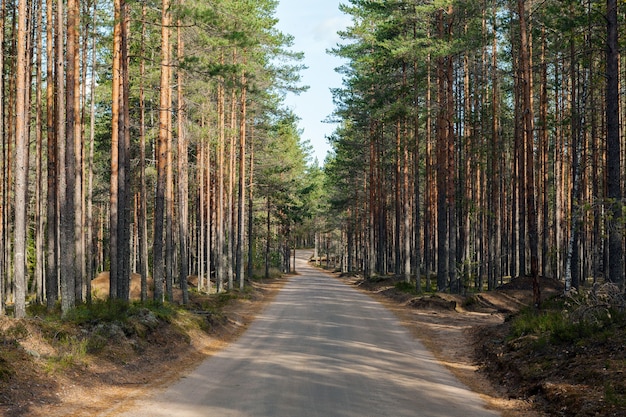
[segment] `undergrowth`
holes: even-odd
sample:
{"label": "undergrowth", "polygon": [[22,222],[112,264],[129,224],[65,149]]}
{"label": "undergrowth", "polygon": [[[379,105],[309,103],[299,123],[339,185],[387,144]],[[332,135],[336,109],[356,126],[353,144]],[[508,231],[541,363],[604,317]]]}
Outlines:
{"label": "undergrowth", "polygon": [[[128,303],[117,300],[94,300],[89,304],[80,304],[63,316],[58,305],[51,311],[40,305],[31,305],[28,312],[29,318],[15,322],[0,334],[0,344],[13,349],[0,349],[0,380],[10,378],[14,371],[11,367],[5,364],[11,364],[10,351],[25,351],[21,347],[20,341],[28,338],[31,333],[38,333],[54,352],[41,357],[43,368],[47,373],[52,374],[65,371],[69,368],[88,365],[89,355],[114,349],[119,357],[121,345],[128,345],[141,351],[141,346],[151,343],[150,335],[167,325],[180,340],[190,340],[189,332],[196,329],[205,330],[209,328],[204,317],[187,310],[186,308],[169,303],[141,302],[136,301]],[[221,308],[238,295],[228,294],[221,294],[214,298],[213,307]],[[26,353],[36,358],[40,356],[37,352]]]}
{"label": "undergrowth", "polygon": [[595,296],[590,295],[593,290],[586,293],[573,292],[569,296],[556,298],[546,301],[541,310],[537,311],[534,307],[529,307],[521,311],[512,321],[509,338],[513,339],[531,335],[536,337],[535,342],[538,348],[547,343],[558,344],[584,344],[588,340],[600,341],[611,337],[617,327],[623,327],[626,323],[626,311],[620,302],[612,302],[605,299],[600,304]]}

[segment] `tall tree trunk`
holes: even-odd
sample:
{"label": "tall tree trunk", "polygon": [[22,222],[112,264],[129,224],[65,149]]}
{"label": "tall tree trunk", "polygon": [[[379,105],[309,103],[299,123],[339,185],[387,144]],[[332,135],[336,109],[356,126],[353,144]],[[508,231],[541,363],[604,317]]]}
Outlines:
{"label": "tall tree trunk", "polygon": [[110,269],[110,287],[109,296],[112,300],[118,297],[118,288],[121,272],[118,267],[120,262],[119,255],[120,251],[119,246],[123,243],[119,241],[119,212],[121,203],[120,198],[119,182],[120,160],[119,150],[120,135],[119,125],[120,119],[121,90],[122,32],[122,21],[121,0],[114,0],[114,12],[115,20],[113,38],[112,86],[112,104],[111,113],[112,117],[111,128],[111,164],[110,187],[110,207],[109,211],[110,219],[109,229]]}
{"label": "tall tree trunk", "polygon": [[25,302],[27,289],[26,274],[27,202],[28,178],[28,156],[27,124],[30,119],[30,113],[27,108],[27,95],[31,91],[27,84],[29,67],[27,60],[28,53],[27,46],[27,0],[19,0],[18,5],[18,23],[16,91],[17,91],[16,108],[15,185],[15,209],[14,251],[15,309],[15,318],[22,318],[26,316]]}
{"label": "tall tree trunk", "polygon": [[[57,9],[57,118],[57,133],[59,149],[58,161],[64,165],[59,171],[59,207],[60,233],[59,237],[60,259],[60,272],[62,301],[61,306],[64,315],[75,306],[75,285],[74,194],[75,169],[74,146],[74,80],[73,49],[71,34],[74,17],[72,13],[73,5],[68,4],[68,20],[67,24],[68,32],[67,63],[64,59],[64,10],[62,2],[57,2]],[[67,77],[65,77],[64,65],[67,66]],[[75,41],[75,30],[73,38]]]}
{"label": "tall tree trunk", "polygon": [[248,257],[247,276],[250,281],[253,277],[253,262],[254,236],[253,219],[254,211],[253,213],[254,194],[253,190],[254,180],[254,151],[255,147],[254,140],[254,126],[251,127],[252,133],[250,143],[249,172],[248,195],[248,213],[247,211],[248,219]]}
{"label": "tall tree trunk", "polygon": [[535,306],[540,307],[541,302],[538,275],[538,227],[536,214],[535,197],[534,158],[534,129],[531,82],[532,75],[529,54],[529,50],[525,6],[525,0],[518,0],[518,10],[520,21],[520,64],[522,72],[522,85],[523,91],[522,97],[523,121],[526,156],[525,164],[526,200],[525,202],[526,206],[528,226],[528,242],[530,249],[530,263],[531,267],[530,272],[533,282],[533,296]]}
{"label": "tall tree trunk", "polygon": [[[492,181],[490,194],[492,197],[492,208],[493,214],[492,218],[494,223],[493,227],[495,238],[490,240],[494,245],[493,253],[494,265],[493,271],[494,280],[500,280],[502,276],[501,264],[502,222],[500,212],[501,205],[504,200],[501,196],[502,173],[500,170],[500,164],[499,159],[501,154],[500,135],[500,121],[499,116],[500,112],[499,99],[500,95],[499,86],[498,61],[498,46],[497,42],[498,37],[494,33],[492,47],[492,127],[492,164],[494,171]],[[497,8],[494,5],[493,19],[495,28],[497,17]],[[496,281],[488,282],[488,289],[493,289],[496,285]]]}
{"label": "tall tree trunk", "polygon": [[[74,222],[74,244],[75,298],[77,302],[83,302],[83,285],[84,281],[83,266],[85,262],[83,244],[84,229],[82,215],[82,199],[83,195],[82,186],[82,121],[80,83],[80,55],[79,40],[80,6],[78,0],[68,0],[68,68],[73,65],[72,74],[73,90],[72,94],[73,104],[73,140],[72,147],[73,167],[73,186],[71,190],[74,194],[73,200]],[[70,43],[73,48],[70,62]]]}
{"label": "tall tree trunk", "polygon": [[121,0],[120,9],[121,26],[120,43],[121,52],[120,59],[120,112],[118,124],[119,134],[119,167],[118,188],[119,192],[118,215],[118,271],[117,298],[127,302],[130,296],[130,236],[132,228],[131,222],[132,216],[131,210],[132,194],[130,183],[131,168],[130,153],[130,92],[129,69],[129,22],[130,18],[127,1]]}
{"label": "tall tree trunk", "polygon": [[[42,192],[43,188],[43,137],[44,131],[42,117],[43,112],[42,81],[43,32],[37,31],[36,35],[37,39],[36,44],[37,55],[36,64],[36,80],[35,84],[36,94],[35,112],[36,140],[36,169],[35,192],[35,250],[36,256],[35,267],[36,300],[38,304],[42,304],[45,296],[45,285],[44,281],[45,277],[44,244],[44,226],[45,218],[43,214],[43,196]],[[43,27],[43,10],[42,12],[43,3],[41,0],[37,0],[36,24],[34,29]]]}
{"label": "tall tree trunk", "polygon": [[[217,173],[216,220],[217,224],[216,233],[216,268],[217,292],[221,293],[223,290],[224,274],[226,265],[224,250],[224,235],[225,231],[224,206],[224,175],[225,119],[225,102],[224,79],[218,80],[218,95],[217,99],[218,113],[218,139],[217,162]],[[220,64],[224,64],[223,52],[220,58]]]}
{"label": "tall tree trunk", "polygon": [[[404,265],[403,270],[405,282],[409,283],[411,279],[411,270],[412,264],[411,247],[412,237],[411,228],[411,218],[415,221],[415,228],[418,229],[417,225],[417,221],[419,217],[419,212],[415,217],[411,212],[411,202],[409,172],[410,163],[409,156],[409,142],[408,134],[405,129],[404,136],[404,142],[403,157],[404,161],[403,172],[403,192],[404,196],[403,207],[404,217],[403,224],[404,236],[403,249]],[[419,252],[416,246],[414,252],[418,258]],[[417,194],[414,198],[416,204],[419,200]],[[417,157],[418,150],[416,148],[415,152]],[[415,175],[417,179],[417,173]],[[417,137],[417,132],[415,134]]]}
{"label": "tall tree trunk", "polygon": [[269,277],[269,262],[270,252],[271,230],[271,207],[269,193],[266,199],[266,235],[265,258],[265,278],[268,279]]}
{"label": "tall tree trunk", "polygon": [[[449,241],[448,256],[449,267],[448,268],[450,291],[454,293],[458,292],[457,261],[457,218],[456,177],[456,155],[454,122],[455,118],[454,87],[453,81],[454,77],[454,72],[453,57],[449,55],[446,59],[445,71],[446,81],[446,90],[445,94],[446,100],[445,119],[447,155],[448,161],[446,169],[447,177],[446,190],[446,195],[447,201],[446,205],[448,221],[447,229],[447,233]],[[450,42],[452,40],[453,6],[449,5],[447,13],[448,18],[447,27],[447,37]]]}
{"label": "tall tree trunk", "polygon": [[540,68],[541,74],[540,109],[540,139],[539,143],[541,167],[540,173],[541,189],[541,205],[542,217],[541,215],[542,224],[541,228],[543,232],[542,236],[541,267],[541,275],[546,277],[548,269],[549,226],[549,164],[548,157],[549,153],[548,122],[548,81],[546,57],[547,44],[545,26],[542,30],[541,59]]}
{"label": "tall tree trunk", "polygon": [[[205,232],[205,225],[206,221],[205,214],[205,156],[204,157],[205,149],[203,141],[199,141],[197,144],[197,180],[198,186],[197,190],[198,194],[197,199],[197,213],[196,217],[197,223],[197,232],[198,236],[196,249],[197,253],[198,266],[197,268],[198,277],[197,292],[202,292],[205,287],[205,241],[206,237]],[[204,114],[202,117],[202,126],[204,123]]]}
{"label": "tall tree trunk", "polygon": [[245,175],[246,151],[246,126],[247,108],[246,104],[247,94],[247,80],[244,68],[242,69],[241,80],[241,90],[239,130],[239,159],[238,192],[237,227],[236,262],[236,278],[239,283],[240,290],[243,290],[244,286],[243,261],[243,248],[245,237],[244,216],[246,195],[245,194],[245,183],[246,179]]}
{"label": "tall tree trunk", "polygon": [[[420,116],[419,112],[416,108],[414,116],[414,144],[415,148],[413,158],[414,167],[413,180],[414,197],[413,206],[413,225],[414,247],[413,251],[414,263],[413,261],[416,284],[416,292],[422,293],[421,277],[422,261],[422,253],[426,253],[420,250],[421,240],[420,211],[420,166],[421,162],[419,130]],[[419,81],[418,68],[418,63],[416,59],[413,63],[415,90],[415,103],[419,103],[417,87]],[[414,25],[414,38],[417,38],[416,29]],[[358,210],[356,214],[358,217]]]}
{"label": "tall tree trunk", "polygon": [[[94,227],[93,204],[94,176],[95,133],[95,117],[96,113],[95,109],[96,91],[95,83],[91,83],[90,90],[90,121],[89,144],[89,150],[87,166],[88,183],[87,184],[87,201],[86,224],[87,235],[86,252],[87,275],[86,276],[86,301],[90,304],[92,291],[91,284],[95,272],[93,231]],[[98,2],[94,0],[93,5],[92,17],[93,21],[91,60],[91,78],[95,80],[95,75],[97,71],[96,38],[97,40],[97,26],[95,22]]]}
{"label": "tall tree trunk", "polygon": [[[587,77],[579,83],[578,76],[577,63],[575,63],[574,47],[572,46],[571,50],[572,54],[572,65],[570,70],[572,75],[572,134],[572,175],[571,214],[570,235],[567,248],[565,279],[565,293],[569,292],[572,287],[578,289],[580,281],[578,248],[580,231],[581,210],[580,203],[582,175],[583,152],[582,145],[585,128],[586,99]],[[577,86],[580,85],[582,91],[577,95]]]}
{"label": "tall tree trunk", "polygon": [[[47,24],[46,29],[46,40],[47,72],[46,102],[47,112],[46,122],[47,130],[47,181],[46,234],[47,253],[46,270],[46,304],[49,311],[53,309],[58,299],[58,240],[57,227],[58,223],[57,174],[57,138],[55,128],[55,81],[55,61],[49,57],[53,57],[54,34],[53,25]],[[46,1],[46,22],[53,22],[54,18],[53,1]]]}
{"label": "tall tree trunk", "polygon": [[607,215],[608,220],[607,229],[609,233],[608,252],[609,256],[608,275],[608,280],[622,286],[624,285],[624,260],[622,231],[623,225],[619,223],[622,216],[621,160],[619,105],[619,70],[618,15],[617,11],[618,5],[617,0],[607,0],[607,46],[606,101],[607,146],[607,196],[608,200]]}
{"label": "tall tree trunk", "polygon": [[169,0],[162,0],[162,9],[161,52],[162,56],[161,64],[159,120],[159,130],[157,156],[157,181],[154,218],[155,218],[154,230],[153,253],[154,263],[153,267],[154,287],[154,300],[159,303],[164,301],[164,283],[165,275],[163,252],[164,220],[165,206],[167,157],[168,127],[168,115],[171,103],[168,101],[170,97],[168,93],[170,78],[169,67],[170,63],[169,36],[169,25],[170,19]]}
{"label": "tall tree trunk", "polygon": [[[187,277],[189,273],[188,260],[188,201],[189,197],[188,186],[188,172],[187,141],[185,129],[185,125],[186,109],[184,104],[183,89],[183,84],[184,80],[182,68],[179,67],[177,72],[178,80],[177,94],[178,108],[177,116],[178,146],[178,174],[179,178],[178,182],[179,198],[179,237],[180,259],[180,271],[179,276],[181,289],[183,294],[183,304],[188,304],[189,300],[187,281]],[[181,25],[179,20],[177,32],[177,47],[178,60],[179,66],[182,62],[184,57],[184,45],[181,34]]]}
{"label": "tall tree trunk", "polygon": [[144,89],[145,67],[145,58],[144,60],[146,29],[145,24],[147,12],[146,4],[142,4],[142,30],[140,53],[139,106],[140,115],[139,126],[140,152],[139,158],[140,180],[139,213],[138,219],[139,223],[139,258],[141,282],[141,301],[147,301],[148,297],[148,286],[147,282],[148,270],[148,253],[147,220],[147,196],[146,173],[146,132],[145,109],[145,94]]}
{"label": "tall tree trunk", "polygon": [[434,208],[436,203],[435,188],[435,181],[433,179],[433,174],[432,163],[433,159],[432,152],[432,74],[431,58],[429,53],[426,60],[427,70],[426,103],[426,140],[425,171],[425,182],[424,221],[424,261],[426,280],[426,292],[431,291],[431,276],[434,254],[434,246],[432,242],[434,237],[432,230],[432,219],[435,212]]}
{"label": "tall tree trunk", "polygon": [[[173,302],[174,271],[174,257],[175,247],[174,243],[175,239],[174,232],[174,187],[173,164],[173,156],[172,111],[167,111],[167,132],[166,173],[166,252],[165,256],[166,268],[166,291],[168,301]],[[172,79],[171,68],[169,72],[167,93],[168,97],[167,101],[171,106],[172,101],[172,88],[171,83]],[[170,48],[170,57],[172,53]]]}
{"label": "tall tree trunk", "polygon": [[[449,223],[450,219],[448,205],[450,201],[448,194],[448,178],[452,175],[449,169],[448,140],[449,130],[447,124],[447,115],[448,107],[447,100],[452,100],[447,95],[446,59],[440,56],[437,60],[437,97],[438,107],[436,136],[437,134],[437,201],[437,249],[438,253],[437,262],[437,290],[442,291],[446,288],[449,279],[450,251],[450,230]],[[444,9],[439,9],[437,19],[437,27],[438,35],[442,40],[444,37]]]}
{"label": "tall tree trunk", "polygon": [[402,190],[401,175],[402,171],[401,146],[401,121],[399,117],[395,122],[395,151],[394,155],[395,159],[394,176],[394,206],[395,210],[394,223],[394,247],[393,251],[394,255],[394,274],[396,277],[400,277],[402,273],[401,235],[402,231]]}
{"label": "tall tree trunk", "polygon": [[[227,217],[226,221],[227,235],[226,261],[227,271],[228,289],[232,291],[234,284],[233,282],[234,278],[233,264],[234,242],[236,235],[234,217],[236,213],[234,202],[235,163],[236,156],[235,151],[235,146],[237,135],[237,97],[234,85],[231,92],[230,111],[229,157],[228,178],[227,201]],[[237,66],[237,49],[235,48],[233,52],[233,66]]]}

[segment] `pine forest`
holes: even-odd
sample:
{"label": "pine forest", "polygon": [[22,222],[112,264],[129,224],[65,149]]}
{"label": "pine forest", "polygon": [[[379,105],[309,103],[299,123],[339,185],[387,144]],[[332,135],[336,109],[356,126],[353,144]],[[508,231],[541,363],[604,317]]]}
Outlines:
{"label": "pine forest", "polygon": [[142,299],[148,299],[148,278],[154,280],[154,300],[171,299],[176,284],[187,294],[187,275],[198,275],[197,289],[222,291],[243,285],[254,269],[290,271],[290,248],[313,243],[346,272],[362,271],[367,277],[392,273],[423,289],[455,292],[496,288],[506,277],[531,276],[539,294],[538,276],[564,280],[567,289],[602,279],[622,286],[624,282],[622,197],[625,129],[620,129],[626,107],[624,59],[620,53],[624,15],[615,2],[573,1],[351,1],[341,8],[353,21],[332,53],[345,59],[343,87],[335,89],[336,112],[330,117],[340,126],[329,140],[334,148],[322,168],[310,160],[309,145],[301,140],[296,115],[281,103],[285,93],[306,90],[299,82],[300,53],[290,50],[291,37],[275,30],[274,1],[179,2],[16,1],[2,1],[2,153],[0,268],[1,310],[13,303],[16,317],[24,316],[26,299],[52,306],[60,299],[63,312],[91,298],[90,282],[97,273],[110,270],[110,297],[128,300],[131,272],[142,275]]}
{"label": "pine forest", "polygon": [[624,13],[615,1],[365,1],[353,0],[342,7],[354,22],[342,35],[344,42],[331,52],[346,59],[343,87],[334,92],[337,109],[334,116],[341,125],[331,139],[335,152],[325,164],[331,216],[342,233],[344,269],[362,271],[368,276],[391,273],[417,283],[417,290],[461,292],[492,289],[513,277],[533,277],[537,303],[540,291],[539,276],[561,280],[568,290],[605,280],[624,288],[623,190],[626,131],[622,127],[626,110],[624,44]]}
{"label": "pine forest", "polygon": [[300,140],[296,116],[281,103],[285,93],[306,89],[299,82],[301,53],[290,51],[291,37],[275,29],[274,1],[179,2],[29,1],[2,1],[1,67],[3,76],[1,95],[3,104],[0,266],[0,312],[13,305],[15,317],[24,317],[26,302],[44,303],[51,309],[60,301],[63,313],[90,299],[93,276],[110,270],[110,298],[128,300],[131,273],[141,275],[141,299],[172,300],[173,288],[182,288],[184,299],[188,297],[187,276],[198,276],[197,290],[220,292],[244,285],[244,277],[255,269],[290,268],[288,251],[293,242],[292,226],[307,214],[314,185],[306,183],[320,167],[309,167],[308,145]]}
{"label": "pine forest", "polygon": [[[626,2],[617,0],[340,0],[339,11],[346,20],[325,56],[340,60],[341,83],[331,90],[330,135],[309,139],[289,98],[307,93],[305,52],[296,47],[296,37],[279,29],[279,5],[306,7],[301,0],[0,0],[0,415],[71,415],[93,399],[93,414],[138,397],[122,386],[139,386],[143,392],[177,378],[227,345],[232,346],[261,312],[277,314],[245,349],[222,363],[236,363],[215,385],[213,375],[200,377],[213,391],[197,401],[224,401],[229,411],[252,402],[271,411],[241,415],[295,415],[281,396],[287,391],[317,410],[329,406],[327,399],[362,394],[336,407],[363,407],[337,414],[319,411],[316,415],[364,415],[372,398],[384,398],[371,415],[414,415],[415,404],[445,399],[431,415],[449,415],[451,390],[436,394],[446,377],[428,379],[412,343],[419,338],[452,379],[473,382],[479,365],[499,394],[479,392],[518,405],[492,405],[489,410],[513,410],[521,406],[550,415],[625,415],[626,403],[625,189],[626,177]],[[313,156],[319,139],[331,146],[324,161]],[[59,405],[58,414],[47,414],[50,404]],[[410,365],[394,361],[404,354]]]}

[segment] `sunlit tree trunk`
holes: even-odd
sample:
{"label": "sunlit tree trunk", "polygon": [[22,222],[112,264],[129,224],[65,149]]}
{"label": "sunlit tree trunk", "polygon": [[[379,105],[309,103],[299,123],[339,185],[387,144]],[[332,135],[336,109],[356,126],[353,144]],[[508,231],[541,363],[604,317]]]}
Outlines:
{"label": "sunlit tree trunk", "polygon": [[16,99],[15,158],[15,206],[14,249],[14,276],[15,288],[14,292],[15,318],[22,318],[26,316],[25,302],[27,289],[26,274],[27,199],[28,181],[28,162],[29,158],[27,132],[27,124],[30,119],[30,113],[27,108],[27,100],[26,95],[31,91],[27,84],[28,79],[27,74],[30,68],[27,62],[27,0],[19,0],[18,4],[17,59],[16,89],[17,93]]}
{"label": "sunlit tree trunk", "polygon": [[[173,163],[173,158],[172,111],[167,111],[167,130],[166,173],[166,252],[165,256],[166,270],[166,293],[168,301],[173,302],[174,273],[174,253],[175,249],[174,222],[174,186]],[[171,84],[172,78],[171,68],[168,75],[168,86],[167,91],[168,97],[167,101],[171,106],[172,102],[172,88]],[[169,56],[173,55],[170,48]]]}
{"label": "sunlit tree trunk", "polygon": [[244,289],[243,258],[243,249],[245,237],[244,216],[246,196],[245,191],[246,171],[245,173],[246,153],[246,127],[247,107],[246,103],[247,95],[247,80],[244,68],[241,75],[241,90],[240,109],[239,132],[239,153],[238,197],[237,220],[237,234],[235,271],[240,290]]}
{"label": "sunlit tree trunk", "polygon": [[109,211],[110,221],[109,225],[110,273],[110,286],[109,297],[114,300],[118,295],[118,288],[121,271],[119,269],[119,246],[123,243],[119,241],[119,212],[121,203],[120,199],[119,180],[119,170],[120,160],[119,149],[120,147],[119,142],[124,139],[120,137],[119,122],[121,109],[120,106],[122,90],[121,92],[122,30],[121,0],[114,0],[114,11],[115,19],[113,37],[112,87],[111,128],[111,164],[110,187],[110,207]]}
{"label": "sunlit tree trunk", "polygon": [[169,21],[170,22],[169,0],[163,0],[162,4],[161,55],[162,53],[161,66],[159,120],[159,132],[157,150],[157,181],[155,205],[155,215],[153,253],[154,262],[153,267],[154,287],[154,301],[163,303],[164,297],[164,284],[165,274],[163,252],[164,222],[165,206],[166,181],[168,132],[168,115],[171,103],[168,101],[170,97],[168,92],[170,79]]}

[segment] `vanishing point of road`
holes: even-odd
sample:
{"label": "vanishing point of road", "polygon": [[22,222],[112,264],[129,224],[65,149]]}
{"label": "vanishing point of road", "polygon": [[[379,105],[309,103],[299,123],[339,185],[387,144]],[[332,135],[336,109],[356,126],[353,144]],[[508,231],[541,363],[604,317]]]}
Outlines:
{"label": "vanishing point of road", "polygon": [[355,289],[308,265],[303,252],[297,261],[298,275],[291,278],[272,302],[237,341],[205,361],[196,369],[168,388],[138,402],[123,416],[178,417],[402,417],[481,417],[498,416],[495,412],[487,410],[479,396],[460,383],[446,368],[439,364],[430,352],[405,329],[398,324],[398,320],[380,304]]}

